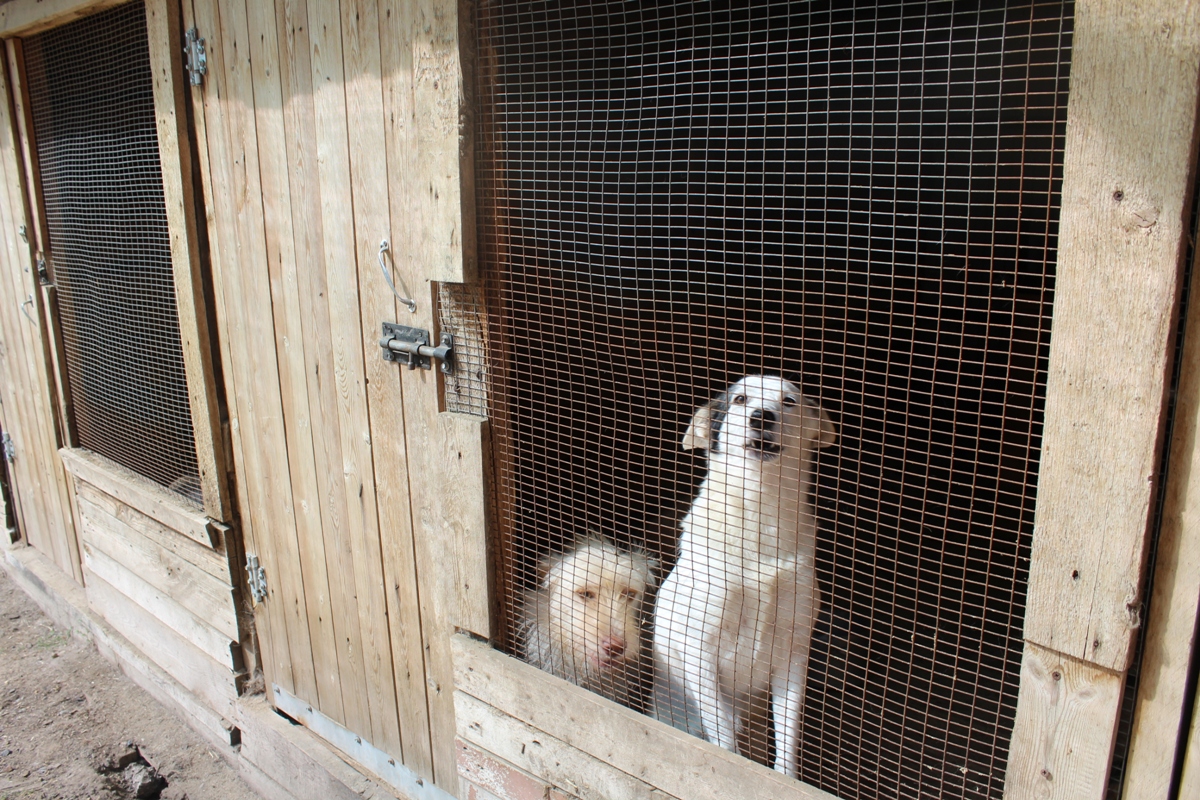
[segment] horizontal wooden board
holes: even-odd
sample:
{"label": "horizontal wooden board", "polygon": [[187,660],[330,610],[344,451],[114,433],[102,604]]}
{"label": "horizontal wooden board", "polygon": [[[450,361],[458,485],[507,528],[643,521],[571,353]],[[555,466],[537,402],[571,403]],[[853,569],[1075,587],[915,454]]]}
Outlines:
{"label": "horizontal wooden board", "polygon": [[79,448],[62,448],[60,452],[64,465],[71,474],[176,531],[206,546],[214,544],[208,518],[203,511],[172,492],[98,454]]}
{"label": "horizontal wooden board", "polygon": [[203,701],[213,710],[227,719],[234,716],[234,704],[238,696],[235,674],[227,667],[217,663],[167,627],[157,619],[99,577],[93,574],[87,586],[89,605],[115,629],[173,678]]}
{"label": "horizontal wooden board", "polygon": [[665,799],[671,797],[646,783],[613,767],[609,764],[561,741],[461,691],[455,691],[455,705],[458,733],[462,739],[558,787],[583,800],[644,800],[649,797]]}
{"label": "horizontal wooden board", "polygon": [[161,523],[90,485],[77,480],[77,494],[80,503],[88,503],[93,515],[105,515],[129,527],[223,582],[231,583],[231,571],[225,555],[169,528]]}
{"label": "horizontal wooden board", "polygon": [[724,800],[735,797],[745,800],[836,800],[833,795],[790,778],[541,671],[463,634],[451,636],[456,689],[560,740],[565,745],[581,751],[668,794],[695,800]]}
{"label": "horizontal wooden board", "polygon": [[130,0],[14,0],[0,6],[0,38],[15,35],[27,35],[66,23],[97,12],[128,2]]}
{"label": "horizontal wooden board", "polygon": [[121,523],[90,514],[91,508],[84,500],[80,505],[84,550],[95,547],[154,587],[159,590],[232,639],[237,640],[239,636],[232,587],[158,545]]}
{"label": "horizontal wooden board", "polygon": [[232,648],[235,644],[230,638],[206,623],[165,594],[144,581],[98,549],[85,547],[84,555],[85,573],[98,577],[136,603],[161,622],[223,666],[234,671],[238,665],[233,661]]}

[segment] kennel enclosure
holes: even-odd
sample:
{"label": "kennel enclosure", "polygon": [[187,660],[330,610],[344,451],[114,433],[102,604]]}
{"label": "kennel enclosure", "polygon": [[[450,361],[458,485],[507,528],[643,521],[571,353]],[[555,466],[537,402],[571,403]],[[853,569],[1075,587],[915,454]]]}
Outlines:
{"label": "kennel enclosure", "polygon": [[[1194,182],[1200,10],[1190,3],[863,4],[845,9],[813,3],[699,4],[171,0],[11,0],[0,5],[6,102],[1,107],[0,425],[14,440],[10,466],[21,539],[6,565],[47,553],[123,643],[120,653],[222,748],[298,796],[320,796],[310,753],[330,746],[393,794],[421,797],[528,791],[578,797],[1186,797],[1194,781],[1191,646],[1199,594],[1192,466],[1199,392],[1184,288]],[[816,462],[817,576],[822,595],[806,699],[800,782],[764,769],[770,738],[742,757],[532,668],[512,655],[513,599],[534,584],[537,560],[590,528],[673,565],[679,525],[705,464],[678,447],[691,413],[744,373],[788,373],[834,417],[840,441]],[[454,337],[454,369],[403,369],[380,355],[384,322]],[[176,332],[88,328],[129,319],[152,271],[156,309],[174,308]],[[164,471],[149,466],[155,405],[168,408],[176,443]],[[297,732],[269,740],[250,712],[258,686]],[[122,341],[140,358],[144,333],[161,350],[144,368],[104,369]],[[91,421],[118,411],[135,417],[94,437]],[[86,144],[110,132],[132,155]],[[130,433],[132,454],[104,447]]]}

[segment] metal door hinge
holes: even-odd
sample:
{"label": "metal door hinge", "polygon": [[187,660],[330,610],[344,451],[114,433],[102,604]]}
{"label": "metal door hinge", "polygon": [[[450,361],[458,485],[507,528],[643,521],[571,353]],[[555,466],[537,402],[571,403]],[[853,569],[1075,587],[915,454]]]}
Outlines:
{"label": "metal door hinge", "polygon": [[9,463],[14,463],[16,454],[15,444],[10,435],[6,431],[0,438],[0,443],[2,443],[3,453],[4,459]]}
{"label": "metal door hinge", "polygon": [[251,596],[255,604],[263,603],[267,597],[267,584],[265,572],[256,555],[248,554],[246,560],[246,568]]}
{"label": "metal door hinge", "polygon": [[379,343],[383,351],[383,359],[390,362],[406,364],[410,369],[432,369],[432,359],[439,359],[441,371],[446,374],[453,374],[454,369],[453,336],[443,332],[438,348],[430,345],[430,332],[425,330],[392,323],[382,323],[382,337]]}
{"label": "metal door hinge", "polygon": [[207,58],[204,39],[200,37],[197,28],[193,27],[185,32],[185,46],[184,51],[186,58],[185,66],[189,76],[191,86],[200,86],[207,71]]}

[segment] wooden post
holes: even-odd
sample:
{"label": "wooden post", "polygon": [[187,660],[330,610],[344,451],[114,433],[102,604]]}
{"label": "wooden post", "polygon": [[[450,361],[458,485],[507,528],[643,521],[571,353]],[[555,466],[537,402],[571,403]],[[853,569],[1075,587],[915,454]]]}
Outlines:
{"label": "wooden post", "polygon": [[1026,642],[1005,798],[1103,798],[1125,679],[1139,625],[1144,562],[1169,376],[1195,157],[1196,117],[1200,72],[1200,3],[1157,1],[1132,4],[1111,0],[1085,0],[1077,4],[1068,113],[1061,223],[1044,432],[1025,624]]}

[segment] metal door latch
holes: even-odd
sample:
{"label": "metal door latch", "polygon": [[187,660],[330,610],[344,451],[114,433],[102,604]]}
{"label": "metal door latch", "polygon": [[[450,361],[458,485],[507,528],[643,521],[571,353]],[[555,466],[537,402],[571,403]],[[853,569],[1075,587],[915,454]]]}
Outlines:
{"label": "metal door latch", "polygon": [[435,347],[431,346],[430,333],[425,330],[392,323],[382,323],[382,337],[379,343],[384,361],[406,364],[410,370],[418,368],[431,370],[433,358],[440,361],[440,369],[445,374],[454,374],[453,336],[447,333],[442,334],[439,346]]}
{"label": "metal door latch", "polygon": [[265,601],[267,597],[267,585],[265,571],[256,555],[248,554],[246,558],[246,567],[250,592],[255,605]]}
{"label": "metal door latch", "polygon": [[200,37],[197,28],[193,27],[185,32],[185,44],[184,53],[186,57],[185,67],[188,73],[190,84],[194,86],[200,86],[207,71],[207,58],[204,39]]}
{"label": "metal door latch", "polygon": [[3,453],[4,459],[9,463],[14,463],[16,454],[15,443],[9,434],[5,432],[0,439],[0,443],[2,443]]}

